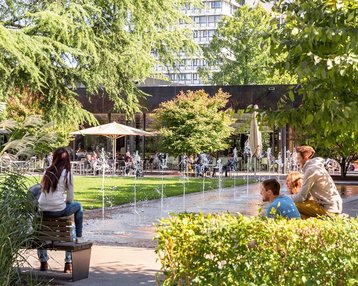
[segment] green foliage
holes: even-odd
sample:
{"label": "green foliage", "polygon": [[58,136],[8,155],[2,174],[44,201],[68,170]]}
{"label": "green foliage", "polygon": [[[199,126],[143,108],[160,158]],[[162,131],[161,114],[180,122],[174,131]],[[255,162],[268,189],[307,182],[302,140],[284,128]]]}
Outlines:
{"label": "green foliage", "polygon": [[68,131],[64,130],[59,125],[52,123],[47,123],[42,120],[40,116],[31,115],[18,122],[11,119],[6,120],[0,123],[1,128],[5,129],[11,133],[8,139],[8,141],[0,152],[1,155],[5,151],[27,159],[35,155],[41,158],[59,146],[67,146],[69,142],[69,136]]}
{"label": "green foliage", "polygon": [[345,219],[337,218],[299,220],[273,219],[249,217],[228,214],[216,215],[191,214],[186,213],[161,220],[156,229],[157,233],[156,238],[158,245],[156,251],[162,266],[164,277],[163,285],[298,285],[356,285],[358,274],[358,244],[357,240],[358,230],[358,218]]}
{"label": "green foliage", "polygon": [[213,38],[208,48],[204,48],[204,56],[208,62],[208,66],[217,66],[220,71],[214,71],[208,68],[201,71],[201,76],[211,77],[210,82],[214,84],[218,84],[222,85],[227,84],[237,85],[242,84],[278,84],[296,82],[284,72],[280,75],[271,69],[275,60],[269,55],[270,45],[270,39],[266,36],[270,31],[276,27],[272,14],[264,9],[261,5],[254,7],[244,5],[238,9],[232,17],[225,17],[219,24],[217,33]]}
{"label": "green foliage", "polygon": [[212,98],[202,90],[194,92],[190,91],[182,92],[174,99],[166,102],[161,103],[159,108],[155,110],[155,120],[156,128],[160,133],[160,138],[161,150],[177,156],[185,153],[189,155],[223,150],[228,147],[227,140],[235,130],[231,126],[235,122],[230,110],[223,110],[228,100],[229,95],[220,90]]}
{"label": "green foliage", "polygon": [[[284,23],[279,30],[272,34],[272,52],[273,56],[284,54],[287,56],[276,66],[282,71],[287,71],[297,76],[300,88],[283,99],[278,110],[268,114],[269,122],[284,126],[287,122],[298,129],[307,130],[309,140],[312,145],[334,151],[336,159],[349,158],[356,158],[358,147],[357,133],[358,127],[358,49],[358,1],[330,1],[322,0],[316,1],[296,0],[294,1],[277,1],[276,10],[280,15],[284,15]],[[297,96],[302,97],[302,104],[296,109],[291,108],[292,102]]]}
{"label": "green foliage", "polygon": [[[139,110],[138,98],[144,95],[135,87],[135,82],[141,82],[152,73],[152,67],[157,60],[155,53],[162,63],[171,63],[179,51],[192,52],[196,46],[190,38],[190,31],[180,28],[178,19],[185,18],[180,9],[185,0],[105,0],[94,1],[90,0],[78,1],[22,1],[12,0],[1,3],[0,24],[0,95],[5,98],[18,94],[31,94],[39,103],[46,116],[47,121],[74,120],[79,124],[86,120],[93,120],[93,117],[81,108],[74,91],[78,85],[85,85],[88,93],[92,94],[104,89],[114,103],[114,109],[132,115]],[[198,0],[193,0],[188,2],[198,3]]]}
{"label": "green foliage", "polygon": [[22,257],[20,251],[31,238],[31,234],[29,231],[32,225],[32,219],[34,216],[34,207],[26,192],[27,188],[25,184],[25,178],[16,174],[10,174],[0,178],[0,234],[0,285],[6,286],[9,285],[14,285],[19,281],[19,277],[16,266],[19,266],[24,261],[24,257]]}

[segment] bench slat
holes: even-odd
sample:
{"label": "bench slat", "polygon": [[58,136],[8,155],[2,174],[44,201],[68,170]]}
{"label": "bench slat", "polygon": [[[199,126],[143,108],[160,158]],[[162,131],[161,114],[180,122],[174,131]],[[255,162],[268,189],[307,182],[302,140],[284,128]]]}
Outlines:
{"label": "bench slat", "polygon": [[64,227],[73,225],[72,224],[72,221],[65,221],[67,222],[63,221],[62,222],[56,221],[41,221],[42,226],[43,225],[50,226],[60,226]]}
{"label": "bench slat", "polygon": [[41,225],[39,229],[39,231],[48,231],[65,232],[71,232],[71,227],[57,227],[51,226]]}
{"label": "bench slat", "polygon": [[64,237],[71,237],[71,233],[69,232],[64,232],[48,231],[39,231],[37,235],[38,236],[47,236]]}
{"label": "bench slat", "polygon": [[59,237],[47,235],[45,236],[38,236],[37,238],[41,241],[51,241],[58,242],[65,241],[69,242],[73,241],[71,237]]}

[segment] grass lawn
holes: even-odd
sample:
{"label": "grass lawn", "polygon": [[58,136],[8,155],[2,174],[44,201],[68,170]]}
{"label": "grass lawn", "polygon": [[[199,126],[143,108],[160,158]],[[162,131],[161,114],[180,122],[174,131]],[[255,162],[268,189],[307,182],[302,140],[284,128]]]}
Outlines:
{"label": "grass lawn", "polygon": [[[205,181],[201,178],[189,178],[185,181],[179,177],[162,178],[146,177],[140,177],[135,179],[134,177],[105,177],[104,183],[105,205],[106,207],[119,205],[134,202],[134,183],[136,186],[137,201],[152,200],[161,198],[161,190],[163,184],[163,189],[164,197],[178,196],[183,194],[183,186],[185,182],[186,193],[201,192],[203,189],[203,181],[205,185],[205,191],[215,190],[219,188],[218,183],[218,178],[205,178]],[[102,183],[102,177],[98,176],[75,176],[74,180],[75,192],[75,200],[81,202],[85,209],[94,209],[102,207],[102,193],[101,189]],[[224,188],[246,184],[246,180],[240,179],[222,178],[222,187]],[[29,186],[38,182],[42,178],[39,176],[33,176],[29,181]]]}

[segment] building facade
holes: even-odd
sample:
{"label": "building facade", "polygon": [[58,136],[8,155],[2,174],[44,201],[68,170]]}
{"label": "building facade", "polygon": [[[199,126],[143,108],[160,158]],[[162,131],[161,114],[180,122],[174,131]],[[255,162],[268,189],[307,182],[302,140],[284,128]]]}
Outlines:
{"label": "building facade", "polygon": [[[184,25],[189,25],[188,28],[192,29],[192,35],[195,42],[199,44],[200,47],[207,47],[215,34],[220,20],[225,16],[232,16],[235,12],[246,1],[223,0],[217,1],[207,0],[203,0],[203,5],[200,9],[189,4],[184,5],[181,9],[188,16],[192,19],[193,24],[181,24]],[[205,84],[201,79],[198,70],[202,67],[207,67],[207,64],[200,50],[195,56],[189,56],[182,54],[181,58],[177,60],[177,62],[174,68],[169,67],[157,66],[155,68],[155,73],[164,75],[169,81],[182,85],[196,85]],[[212,69],[216,69],[215,67],[211,67]]]}

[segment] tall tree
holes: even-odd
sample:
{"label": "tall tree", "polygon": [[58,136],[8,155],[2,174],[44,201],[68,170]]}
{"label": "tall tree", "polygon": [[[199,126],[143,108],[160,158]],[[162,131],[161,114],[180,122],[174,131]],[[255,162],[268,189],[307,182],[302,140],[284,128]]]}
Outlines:
{"label": "tall tree", "polygon": [[[270,46],[270,38],[266,36],[270,30],[276,27],[272,14],[264,9],[260,4],[255,7],[244,5],[238,9],[232,17],[224,17],[219,24],[216,35],[214,35],[209,47],[204,49],[204,55],[208,63],[209,68],[201,70],[201,75],[209,78],[210,83],[223,85],[226,84],[269,84],[292,83],[292,79],[284,71],[281,75],[271,70],[275,59],[269,55]],[[216,66],[218,70],[214,70],[209,66]]]}
{"label": "tall tree", "polygon": [[[70,121],[77,124],[87,120],[93,122],[94,118],[80,107],[75,90],[78,85],[85,85],[89,95],[103,88],[107,92],[117,111],[122,111],[132,114],[138,110],[138,97],[143,95],[135,86],[135,81],[141,81],[151,74],[155,61],[173,62],[176,53],[184,50],[189,52],[196,47],[190,39],[190,31],[179,28],[179,19],[189,20],[181,13],[180,8],[186,0],[74,0],[68,1],[32,0],[26,1],[10,0],[0,2],[0,95],[4,98],[15,95],[30,94],[40,105],[47,120]],[[188,0],[196,4],[198,0]]]}
{"label": "tall tree", "polygon": [[[281,103],[278,110],[269,113],[268,118],[272,123],[276,122],[281,126],[288,123],[305,131],[309,139],[308,143],[320,148],[324,148],[339,160],[342,167],[342,176],[346,175],[347,166],[350,161],[358,158],[358,44],[358,2],[354,0],[339,0],[335,1],[319,0],[315,1],[303,0],[277,1],[276,12],[283,17],[284,22],[280,29],[272,33],[272,52],[274,56],[285,53],[286,57],[277,65],[282,70],[287,70],[291,73],[297,75],[298,81],[301,87],[297,92],[292,92]],[[290,103],[298,96],[302,97],[302,104],[296,109],[290,108]]]}
{"label": "tall tree", "polygon": [[228,139],[235,129],[231,126],[234,122],[233,116],[230,110],[223,110],[228,100],[229,95],[221,91],[211,97],[202,90],[194,92],[190,91],[182,92],[174,99],[166,102],[161,103],[159,108],[155,111],[156,127],[160,132],[161,150],[177,156],[185,153],[191,155],[207,152],[212,152],[224,149],[228,147]]}

